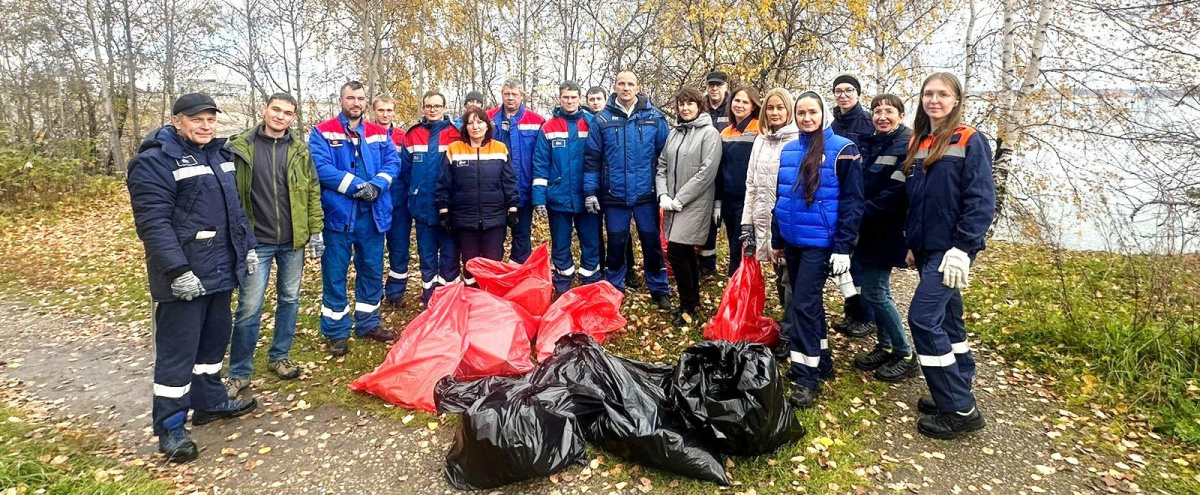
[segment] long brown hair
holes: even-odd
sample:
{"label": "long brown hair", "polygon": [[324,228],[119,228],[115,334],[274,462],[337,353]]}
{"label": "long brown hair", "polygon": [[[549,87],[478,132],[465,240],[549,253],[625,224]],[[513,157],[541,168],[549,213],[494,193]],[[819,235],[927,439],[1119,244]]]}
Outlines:
{"label": "long brown hair", "polygon": [[938,72],[927,77],[922,84],[920,96],[922,100],[917,108],[913,129],[913,137],[909,145],[908,154],[903,164],[904,174],[910,174],[922,141],[924,137],[934,133],[931,120],[924,108],[923,96],[927,85],[932,81],[939,80],[951,88],[957,101],[954,107],[947,116],[943,125],[936,132],[934,143],[922,165],[923,172],[927,171],[932,164],[943,157],[957,127],[962,122],[963,102],[963,96],[962,85],[956,76],[947,72]]}
{"label": "long brown hair", "polygon": [[[820,95],[812,91],[806,91],[796,99],[797,107],[800,101],[806,99],[812,99],[816,101],[821,112],[821,120],[816,131],[808,133],[809,137],[809,147],[801,163],[800,176],[804,179],[806,203],[810,206],[813,202],[821,181],[820,169],[824,159],[824,140],[825,122],[827,118],[824,102]],[[798,109],[793,114],[798,126]]]}
{"label": "long brown hair", "polygon": [[479,107],[472,106],[465,109],[461,115],[462,121],[462,129],[460,135],[460,140],[466,144],[471,145],[471,139],[467,127],[469,123],[469,118],[473,116],[487,125],[487,131],[482,141],[480,146],[486,146],[492,139],[494,132],[494,122],[488,116],[486,111]]}
{"label": "long brown hair", "polygon": [[730,99],[731,103],[727,109],[726,113],[729,120],[730,125],[735,125],[739,124],[737,118],[734,114],[732,108],[732,99],[740,92],[745,92],[752,105],[750,113],[747,118],[752,119],[757,118],[761,110],[761,104],[758,91],[749,85],[743,85],[738,87],[731,93]]}

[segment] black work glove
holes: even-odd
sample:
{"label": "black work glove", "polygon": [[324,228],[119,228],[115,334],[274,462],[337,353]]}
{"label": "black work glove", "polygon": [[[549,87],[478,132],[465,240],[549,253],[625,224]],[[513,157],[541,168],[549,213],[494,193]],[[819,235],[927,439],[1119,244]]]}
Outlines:
{"label": "black work glove", "polygon": [[515,211],[509,211],[507,214],[507,223],[508,227],[513,228],[517,226],[518,220],[518,213]]}
{"label": "black work glove", "polygon": [[741,234],[740,238],[743,242],[742,257],[754,257],[757,249],[756,240],[753,225],[743,225],[741,229]]}
{"label": "black work glove", "polygon": [[377,199],[381,192],[381,189],[377,186],[368,182],[364,182],[359,185],[357,190],[353,196],[356,199],[364,201],[371,202]]}
{"label": "black work glove", "polygon": [[447,231],[451,231],[451,224],[450,215],[448,211],[444,212],[439,212],[439,224]]}

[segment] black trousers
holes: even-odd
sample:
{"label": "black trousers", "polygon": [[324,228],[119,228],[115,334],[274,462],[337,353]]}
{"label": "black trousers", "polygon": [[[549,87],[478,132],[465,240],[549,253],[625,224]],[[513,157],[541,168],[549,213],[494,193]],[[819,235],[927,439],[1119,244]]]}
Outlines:
{"label": "black trousers", "polygon": [[668,248],[667,257],[674,274],[680,299],[680,309],[689,312],[695,312],[699,304],[700,275],[699,256],[696,251],[696,246],[687,244],[668,242]]}
{"label": "black trousers", "polygon": [[464,272],[464,281],[467,285],[476,286],[475,278],[466,270],[466,263],[471,259],[481,256],[488,259],[499,261],[503,260],[505,239],[508,229],[504,226],[485,229],[455,229]]}
{"label": "black trousers", "polygon": [[154,311],[155,323],[154,334],[155,354],[152,416],[154,434],[166,433],[162,423],[172,415],[192,409],[203,410],[214,407],[229,399],[220,379],[222,363],[232,332],[231,298],[232,290],[198,297],[192,300],[156,303]]}

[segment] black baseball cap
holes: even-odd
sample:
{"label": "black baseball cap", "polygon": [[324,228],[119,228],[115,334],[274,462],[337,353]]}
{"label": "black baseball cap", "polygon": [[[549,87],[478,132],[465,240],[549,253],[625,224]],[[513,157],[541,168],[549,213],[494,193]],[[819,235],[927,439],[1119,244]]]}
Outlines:
{"label": "black baseball cap", "polygon": [[728,77],[724,72],[720,71],[714,71],[709,73],[706,77],[706,84],[715,82],[724,84],[728,82]]}
{"label": "black baseball cap", "polygon": [[203,93],[187,93],[177,98],[172,107],[172,115],[183,114],[189,116],[195,115],[203,111],[210,110],[217,112],[222,112],[216,105],[212,97]]}

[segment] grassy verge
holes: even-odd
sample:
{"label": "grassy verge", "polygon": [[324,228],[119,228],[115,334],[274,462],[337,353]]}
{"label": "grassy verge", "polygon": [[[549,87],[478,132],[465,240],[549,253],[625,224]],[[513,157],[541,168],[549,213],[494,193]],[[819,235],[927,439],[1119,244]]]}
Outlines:
{"label": "grassy verge", "polygon": [[3,493],[118,494],[157,494],[170,492],[170,484],[156,480],[143,468],[119,465],[117,461],[95,453],[104,447],[100,440],[80,432],[36,425],[27,421],[21,411],[5,405],[0,405],[0,489],[10,490]]}

